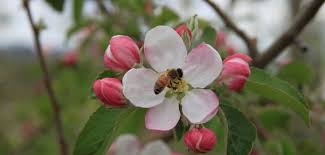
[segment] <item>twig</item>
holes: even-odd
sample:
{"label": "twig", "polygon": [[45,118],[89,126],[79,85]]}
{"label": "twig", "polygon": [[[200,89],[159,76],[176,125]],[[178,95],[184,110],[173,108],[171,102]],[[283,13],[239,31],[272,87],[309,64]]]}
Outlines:
{"label": "twig", "polygon": [[233,30],[238,36],[242,38],[246,45],[249,51],[249,55],[253,58],[255,58],[256,57],[258,53],[256,45],[256,39],[251,38],[242,30],[235,24],[227,14],[223,12],[219,6],[210,0],[204,0],[205,2],[211,6],[214,10],[221,18],[227,27]]}
{"label": "twig", "polygon": [[104,0],[96,0],[97,5],[101,11],[102,12],[106,15],[109,16],[111,16],[111,12],[107,9],[103,1]]}
{"label": "twig", "polygon": [[48,71],[46,62],[44,58],[40,41],[39,34],[40,36],[40,31],[39,27],[35,24],[32,16],[29,4],[30,0],[21,0],[23,1],[23,5],[26,11],[28,18],[29,22],[31,26],[34,37],[34,40],[39,61],[41,69],[43,73],[43,78],[44,82],[50,101],[53,110],[54,124],[57,132],[58,138],[58,142],[60,146],[60,149],[61,155],[67,155],[68,153],[68,147],[65,140],[63,132],[62,123],[60,114],[61,112],[60,107],[55,97],[55,96],[50,79],[49,73]]}
{"label": "twig", "polygon": [[323,0],[311,0],[302,11],[298,13],[290,27],[289,26],[288,30],[283,33],[270,47],[265,50],[261,56],[257,58],[253,65],[260,68],[264,68],[267,65],[275,58],[281,53],[282,53],[285,48],[292,43],[299,34],[307,24],[311,21],[325,1]]}

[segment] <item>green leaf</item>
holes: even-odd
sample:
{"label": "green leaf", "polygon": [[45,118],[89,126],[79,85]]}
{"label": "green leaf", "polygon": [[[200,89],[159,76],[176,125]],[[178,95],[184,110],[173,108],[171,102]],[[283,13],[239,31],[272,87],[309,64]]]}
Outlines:
{"label": "green leaf", "polygon": [[64,7],[64,0],[46,0],[46,1],[51,7],[57,11],[62,12]]}
{"label": "green leaf", "polygon": [[92,115],[81,132],[77,140],[73,154],[76,155],[105,155],[108,148],[115,138],[121,134],[125,133],[129,133],[136,134],[139,130],[143,128],[144,124],[144,109],[134,108],[123,109],[119,109],[107,108],[102,106]]}
{"label": "green leaf", "polygon": [[221,104],[221,108],[227,121],[228,134],[227,139],[227,155],[248,155],[250,152],[253,146],[254,142],[256,138],[256,129],[254,125],[244,116],[244,114],[233,107],[231,105],[222,103],[224,104]]}
{"label": "green leaf", "polygon": [[286,137],[278,137],[274,139],[272,139],[266,142],[265,147],[269,154],[286,155],[295,155],[297,154],[295,146],[292,140]]}
{"label": "green leaf", "polygon": [[313,76],[314,74],[312,69],[311,66],[310,66],[305,63],[297,61],[294,61],[284,66],[279,70],[278,75],[279,78],[287,81],[293,84],[299,85],[300,84],[305,84],[312,81]]}
{"label": "green leaf", "polygon": [[304,98],[300,92],[290,85],[290,84],[275,77],[273,77],[266,73],[262,70],[256,68],[252,68],[252,73],[248,80],[246,81],[245,90],[248,91],[255,93],[264,97],[268,99],[276,101],[290,108],[296,112],[305,122],[308,126],[310,123],[309,112],[307,104]]}
{"label": "green leaf", "polygon": [[192,37],[195,38],[196,38],[197,32],[199,29],[199,21],[197,15],[195,15],[192,17],[191,18],[188,23],[189,24],[187,24],[192,33]]}
{"label": "green leaf", "polygon": [[188,129],[188,127],[186,127],[184,123],[181,121],[179,121],[175,128],[175,136],[177,141],[180,141],[182,138],[184,134]]}
{"label": "green leaf", "polygon": [[264,127],[265,127],[270,130],[273,130],[279,128],[285,128],[289,125],[288,124],[290,117],[290,115],[285,111],[278,108],[266,108],[262,110],[258,113],[258,118]]}
{"label": "green leaf", "polygon": [[103,71],[96,76],[96,80],[99,79],[110,77],[116,77],[120,74],[116,72],[111,70],[106,70],[104,71]]}
{"label": "green leaf", "polygon": [[82,14],[84,2],[84,0],[73,0],[73,13],[74,21],[77,23],[81,23],[82,21]]}
{"label": "green leaf", "polygon": [[215,29],[209,26],[205,28],[204,28],[202,36],[202,40],[208,44],[214,46],[216,39],[216,33]]}

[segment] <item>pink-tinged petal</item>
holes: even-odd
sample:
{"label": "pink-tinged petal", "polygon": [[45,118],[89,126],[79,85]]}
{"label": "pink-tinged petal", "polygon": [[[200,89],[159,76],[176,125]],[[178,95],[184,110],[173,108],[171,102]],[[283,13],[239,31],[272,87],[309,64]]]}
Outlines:
{"label": "pink-tinged petal", "polygon": [[214,117],[215,117],[215,116],[217,113],[219,109],[220,108],[217,108],[207,116],[204,120],[199,123],[199,124],[203,124],[208,122],[209,121]]}
{"label": "pink-tinged petal", "polygon": [[136,155],[139,153],[140,149],[141,146],[139,141],[138,140],[135,136],[129,134],[125,134],[118,137],[113,143],[109,149],[107,155]]}
{"label": "pink-tinged petal", "polygon": [[192,49],[192,50],[189,54],[186,59],[185,65],[182,68],[184,75],[185,80],[189,82],[193,87],[198,88],[203,88],[210,84],[211,83],[217,78],[220,73],[222,69],[222,60],[219,54],[214,48],[207,44],[203,43]]}
{"label": "pink-tinged petal", "polygon": [[145,124],[147,129],[154,130],[163,131],[167,131],[175,127],[179,120],[180,119],[179,102],[175,97],[171,98],[167,98],[160,104],[154,107],[150,108],[145,117]]}
{"label": "pink-tinged petal", "polygon": [[155,83],[159,76],[158,74],[153,71],[149,69],[144,68],[141,68],[137,69],[132,69],[127,72],[124,76],[122,82],[123,80],[123,91],[124,95],[134,106],[138,107],[149,108],[157,105],[163,102],[165,93],[167,91],[164,91],[159,94],[158,95],[154,94],[154,87]]}
{"label": "pink-tinged petal", "polygon": [[205,121],[208,121],[208,118],[212,119],[211,114],[213,114],[219,106],[219,101],[217,96],[211,90],[199,89],[194,89],[187,93],[183,99],[181,104],[182,106],[182,112],[191,123],[198,124]]}
{"label": "pink-tinged petal", "polygon": [[235,53],[235,54],[228,56],[225,60],[224,58],[224,62],[226,62],[230,60],[235,58],[239,58],[247,62],[248,63],[252,61],[252,58],[247,55],[243,53]]}
{"label": "pink-tinged petal", "polygon": [[115,35],[117,36],[113,36],[110,41],[110,49],[112,54],[117,61],[119,63],[129,67],[130,68],[135,64],[140,62],[140,60],[139,49],[137,45],[130,37],[122,35]]}
{"label": "pink-tinged petal", "polygon": [[146,58],[149,63],[156,71],[161,72],[171,68],[178,68],[184,63],[187,53],[186,47],[182,39],[175,30],[170,27],[166,26],[158,26],[148,31],[145,37],[144,46],[144,53]]}
{"label": "pink-tinged petal", "polygon": [[146,145],[141,152],[140,155],[171,155],[171,151],[166,144],[161,141],[155,141],[153,142],[152,142]]}
{"label": "pink-tinged petal", "polygon": [[111,69],[115,71],[125,71],[129,69],[129,67],[118,62],[114,57],[111,52],[110,47],[109,45],[105,52],[104,57],[104,63],[106,67]]}

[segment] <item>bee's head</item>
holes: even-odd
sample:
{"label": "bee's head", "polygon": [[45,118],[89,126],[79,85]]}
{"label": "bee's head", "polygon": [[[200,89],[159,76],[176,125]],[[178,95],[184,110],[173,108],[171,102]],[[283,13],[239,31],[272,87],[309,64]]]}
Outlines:
{"label": "bee's head", "polygon": [[178,77],[182,78],[183,76],[183,72],[181,68],[177,68],[177,71],[176,69],[178,76]]}

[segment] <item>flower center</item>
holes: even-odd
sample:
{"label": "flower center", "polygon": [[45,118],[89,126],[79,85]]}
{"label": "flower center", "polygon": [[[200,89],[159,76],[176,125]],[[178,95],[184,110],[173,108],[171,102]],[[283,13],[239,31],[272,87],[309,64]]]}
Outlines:
{"label": "flower center", "polygon": [[161,73],[160,77],[156,83],[155,89],[155,93],[162,91],[159,86],[160,84],[165,83],[165,87],[169,88],[165,96],[168,97],[174,96],[175,95],[179,100],[186,94],[184,93],[190,89],[190,87],[187,82],[183,79],[183,71],[179,68],[177,69],[169,69],[162,74]]}

